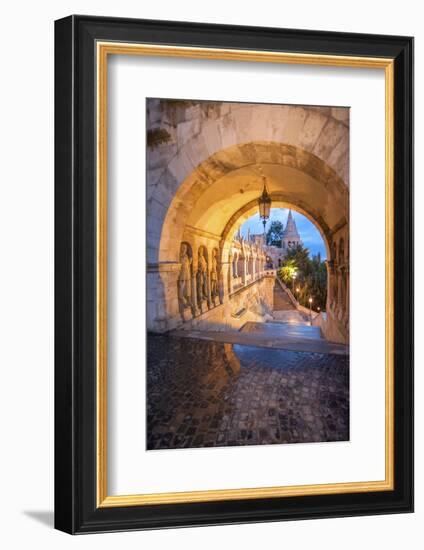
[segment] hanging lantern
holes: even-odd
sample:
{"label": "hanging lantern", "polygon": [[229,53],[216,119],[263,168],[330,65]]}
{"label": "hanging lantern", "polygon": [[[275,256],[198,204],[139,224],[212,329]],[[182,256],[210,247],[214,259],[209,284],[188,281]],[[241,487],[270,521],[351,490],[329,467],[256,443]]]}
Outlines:
{"label": "hanging lantern", "polygon": [[261,196],[258,200],[259,210],[259,214],[263,224],[264,228],[264,234],[265,232],[266,223],[270,216],[271,203],[271,199],[266,187],[266,179],[263,175],[263,185],[264,183],[263,191]]}

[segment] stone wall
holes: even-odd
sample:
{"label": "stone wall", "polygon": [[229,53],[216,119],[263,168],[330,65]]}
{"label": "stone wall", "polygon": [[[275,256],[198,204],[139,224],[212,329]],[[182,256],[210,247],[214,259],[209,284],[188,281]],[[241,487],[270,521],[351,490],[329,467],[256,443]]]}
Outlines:
{"label": "stone wall", "polygon": [[348,225],[346,224],[334,233],[331,245],[331,254],[327,262],[328,289],[326,310],[327,314],[326,326],[323,330],[325,337],[331,341],[349,344],[349,315],[350,307],[349,298],[350,294],[349,260],[349,234]]}
{"label": "stone wall", "polygon": [[149,99],[147,107],[148,139],[150,150],[148,165],[154,180],[160,175],[160,169],[166,160],[175,159],[169,166],[171,174],[181,182],[200,162],[219,151],[230,146],[256,140],[286,143],[307,151],[321,159],[336,172],[345,183],[349,184],[349,109],[343,108],[266,104],[259,104],[201,101],[192,101]]}
{"label": "stone wall", "polygon": [[188,226],[180,246],[180,262],[149,264],[147,278],[147,319],[148,329],[155,332],[163,332],[178,328],[208,327],[217,330],[241,326],[245,321],[264,320],[272,312],[273,298],[271,281],[275,274],[266,269],[266,258],[262,247],[246,241],[242,238],[231,241],[228,262],[222,262],[222,252],[218,236],[211,235]]}
{"label": "stone wall", "polygon": [[[268,175],[269,193],[278,194],[279,200],[296,206],[298,210],[316,220],[324,232],[331,233],[332,227],[338,224],[348,209],[347,199],[349,134],[347,109],[335,109],[319,107],[178,101],[164,101],[153,99],[148,101],[147,209],[153,219],[149,226],[148,247],[148,261],[153,263],[165,258],[169,261],[171,251],[177,249],[186,221],[193,226],[221,235],[229,219],[253,199],[255,205],[258,194],[262,191],[262,178],[255,171],[255,165]],[[213,204],[217,204],[217,210],[199,223],[199,219]],[[237,177],[239,181],[223,181],[226,174]],[[157,133],[161,139],[152,139]]]}
{"label": "stone wall", "polygon": [[192,329],[225,331],[230,330],[238,330],[247,322],[265,322],[272,319],[273,299],[273,290],[275,282],[275,275],[262,275],[259,279],[231,295],[227,301],[198,317],[183,323],[180,328],[186,330]]}
{"label": "stone wall", "polygon": [[[147,324],[149,330],[164,331],[199,322],[199,317],[212,319],[221,315],[217,310],[225,310],[234,293],[263,276],[263,251],[253,250],[246,252],[244,243],[235,244],[234,238],[239,226],[258,209],[257,200],[262,191],[264,176],[274,206],[293,207],[314,222],[323,236],[329,260],[329,285],[337,286],[328,305],[332,320],[348,332],[348,263],[333,262],[332,248],[334,241],[339,248],[340,236],[348,232],[349,200],[348,182],[349,122],[349,109],[300,106],[244,104],[150,99],[147,111],[147,263]],[[244,256],[234,264],[234,259],[242,250]]]}

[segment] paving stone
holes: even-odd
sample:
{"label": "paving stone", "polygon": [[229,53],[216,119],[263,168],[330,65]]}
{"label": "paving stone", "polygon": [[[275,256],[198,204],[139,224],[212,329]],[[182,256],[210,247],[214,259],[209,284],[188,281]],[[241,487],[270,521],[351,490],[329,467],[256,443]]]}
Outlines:
{"label": "paving stone", "polygon": [[147,449],[159,449],[339,441],[349,440],[349,356],[283,350],[233,344],[232,351],[240,362],[240,370],[235,374],[227,371],[227,352],[224,343],[162,335],[148,335],[147,388]]}

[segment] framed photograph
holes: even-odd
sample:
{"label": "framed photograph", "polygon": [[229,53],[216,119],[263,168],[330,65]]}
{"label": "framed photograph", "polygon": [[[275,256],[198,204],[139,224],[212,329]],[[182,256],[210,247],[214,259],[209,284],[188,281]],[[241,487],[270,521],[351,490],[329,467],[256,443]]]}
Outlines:
{"label": "framed photograph", "polygon": [[413,511],[413,38],[403,37],[76,16],[70,16],[55,23],[55,526],[71,534],[110,531],[405,512]]}

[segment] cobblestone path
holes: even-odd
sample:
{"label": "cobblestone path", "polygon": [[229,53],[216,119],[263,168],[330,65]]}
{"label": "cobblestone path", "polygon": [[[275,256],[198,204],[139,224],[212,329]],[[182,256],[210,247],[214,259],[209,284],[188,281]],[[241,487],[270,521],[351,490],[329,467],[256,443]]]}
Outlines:
{"label": "cobblestone path", "polygon": [[147,449],[153,449],[293,443],[344,441],[349,439],[349,356],[298,352],[159,335],[148,335],[147,386]]}

